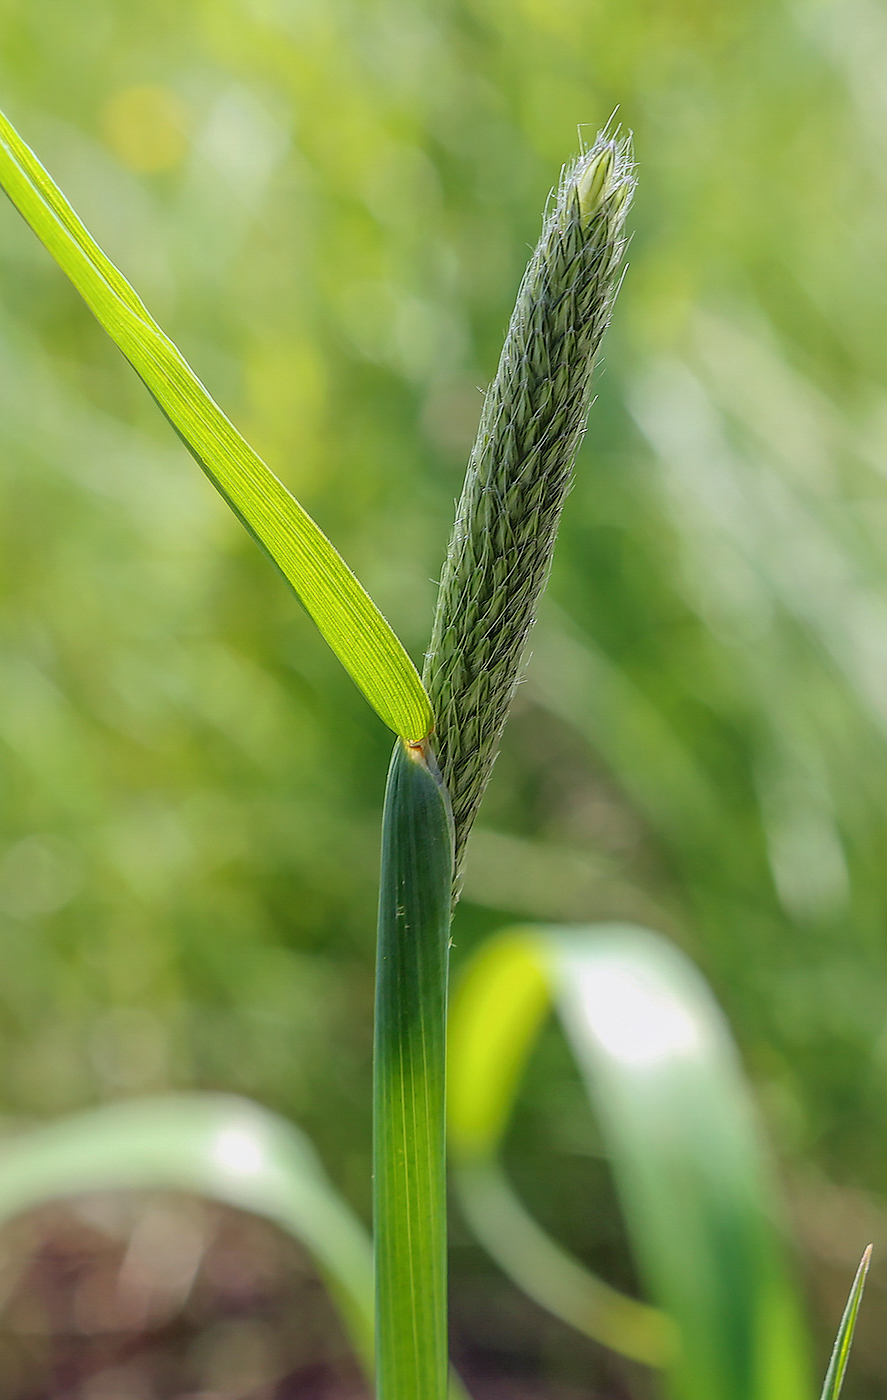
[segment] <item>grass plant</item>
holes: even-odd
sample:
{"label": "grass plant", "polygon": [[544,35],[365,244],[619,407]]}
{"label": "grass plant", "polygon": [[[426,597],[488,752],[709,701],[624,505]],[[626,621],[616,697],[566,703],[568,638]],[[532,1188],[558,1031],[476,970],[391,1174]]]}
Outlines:
{"label": "grass plant", "polygon": [[[212,1099],[158,1101],[116,1106],[26,1136],[0,1153],[0,1215],[51,1197],[101,1187],[178,1186],[203,1192],[267,1215],[306,1243],[343,1310],[358,1352],[369,1368],[374,1334],[376,1390],[380,1400],[443,1400],[447,1387],[445,1160],[445,1058],[449,926],[460,864],[517,682],[590,402],[592,369],[617,291],[633,180],[629,148],[607,131],[565,172],[521,288],[494,384],[487,397],[448,553],[423,685],[407,653],[332,545],[226,418],[5,117],[0,120],[0,183],[122,350],[197,461],[290,584],[380,716],[397,734],[385,801],[377,972],[374,1115],[374,1306],[369,1297],[369,1245],[296,1131],[241,1102]],[[624,1354],[660,1368],[674,1400],[803,1400],[812,1393],[801,1310],[787,1271],[769,1165],[727,1028],[694,968],[661,938],[630,927],[516,930],[484,949],[463,982],[451,1021],[450,1136],[465,1213],[501,1264],[543,1304]],[[538,1228],[511,1193],[495,1160],[526,1056],[550,1002],[556,1003],[608,1146],[649,1304],[624,1297],[587,1273]],[[825,1388],[829,1400],[839,1394],[865,1270],[854,1285]]]}

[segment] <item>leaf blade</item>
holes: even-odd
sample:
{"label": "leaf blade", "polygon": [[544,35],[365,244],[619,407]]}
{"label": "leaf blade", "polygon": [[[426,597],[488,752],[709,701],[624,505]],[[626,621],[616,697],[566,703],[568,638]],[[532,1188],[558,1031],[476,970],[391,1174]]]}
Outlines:
{"label": "leaf blade", "polygon": [[823,1386],[821,1400],[839,1400],[847,1367],[858,1315],[873,1249],[871,1243],[865,1250],[857,1270],[842,1317]]}
{"label": "leaf blade", "polygon": [[141,378],[203,471],[283,575],[337,656],[385,723],[404,739],[414,742],[427,736],[433,724],[431,706],[417,672],[398,638],[324,533],[239,433],[150,314],[136,293],[89,233],[59,189],[7,118],[0,112],[0,184]]}
{"label": "leaf blade", "polygon": [[[372,1243],[364,1227],[330,1183],[310,1140],[294,1125],[251,1101],[228,1094],[186,1093],[103,1105],[5,1138],[0,1143],[0,1226],[31,1207],[80,1194],[119,1190],[181,1190],[213,1199],[268,1219],[306,1247],[339,1308],[356,1354],[370,1382],[374,1363],[374,1292]],[[448,1400],[469,1400],[457,1374],[450,1372]]]}
{"label": "leaf blade", "polygon": [[448,1137],[456,1192],[462,1213],[480,1243],[508,1276],[541,1306],[601,1344],[636,1362],[661,1369],[675,1354],[672,1322],[660,1311],[623,1294],[602,1281],[542,1230],[517,1198],[498,1162],[498,1150],[506,1131],[526,1063],[552,1007],[551,968],[536,928],[510,930],[485,942],[462,971],[451,1001],[448,1032]]}
{"label": "leaf blade", "polygon": [[[455,994],[450,1025],[456,1039],[449,1082],[451,1139],[460,1193],[464,1195],[467,1173],[492,1165],[541,1016],[532,976],[546,975],[550,999],[558,1009],[608,1148],[634,1253],[650,1297],[677,1328],[678,1346],[666,1369],[670,1392],[682,1400],[806,1400],[810,1393],[806,1348],[796,1297],[785,1274],[768,1167],[728,1029],[700,975],[675,948],[644,930],[607,925],[588,928],[514,928],[480,951]],[[483,1225],[499,1264],[544,1305],[573,1322],[558,1300],[569,1277],[550,1250],[536,1255],[551,1279],[519,1277],[512,1258],[519,1236],[513,1219],[507,1238],[495,1239],[495,1211],[488,1208]],[[629,1308],[607,1312],[608,1296],[589,1290],[584,1330],[631,1356],[658,1339]],[[506,1074],[475,1056],[472,1084],[458,1038],[483,1046],[478,1024],[507,995],[523,1003],[523,1013],[503,1009],[513,1023]],[[487,1039],[492,1059],[503,1053],[495,1029]],[[475,976],[487,979],[488,987],[470,988]]]}
{"label": "leaf blade", "polygon": [[261,1215],[295,1237],[308,1250],[342,1312],[351,1341],[369,1377],[373,1370],[373,1296],[372,1245],[362,1226],[330,1184],[309,1140],[289,1123],[251,1102],[230,1095],[187,1094],[104,1105],[5,1139],[0,1147],[0,1223],[49,1200],[103,1190],[185,1190]]}

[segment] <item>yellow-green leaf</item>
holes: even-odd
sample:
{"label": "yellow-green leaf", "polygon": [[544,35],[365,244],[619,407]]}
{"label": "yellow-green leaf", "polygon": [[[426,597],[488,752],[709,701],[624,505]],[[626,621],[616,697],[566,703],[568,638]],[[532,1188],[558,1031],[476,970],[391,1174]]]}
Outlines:
{"label": "yellow-green leaf", "polygon": [[0,112],[0,184],[149,389],[189,450],[236,514],[282,572],[327,641],[382,719],[401,737],[412,742],[427,736],[432,726],[432,709],[416,670],[396,635],[326,536],[229,421],[177,349],[152,318],[133,289],[89,234],[60,190],[5,116]]}

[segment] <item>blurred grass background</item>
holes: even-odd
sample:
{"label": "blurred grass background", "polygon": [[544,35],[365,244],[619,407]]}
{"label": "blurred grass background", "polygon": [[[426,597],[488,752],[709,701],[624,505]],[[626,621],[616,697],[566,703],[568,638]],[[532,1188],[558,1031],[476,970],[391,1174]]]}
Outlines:
{"label": "blurred grass background", "polygon": [[[739,1041],[782,1165],[814,1314],[830,1339],[863,1244],[877,1246],[847,1397],[884,1393],[887,1260],[887,457],[887,9],[881,0],[623,0],[193,0],[132,6],[117,0],[0,0],[2,105],[231,417],[326,529],[420,661],[455,497],[519,278],[559,167],[614,111],[635,136],[640,178],[631,255],[530,666],[470,855],[453,961],[505,918],[635,917],[674,935],[710,977]],[[242,1091],[290,1115],[313,1135],[335,1180],[368,1218],[372,975],[379,812],[390,740],[281,583],[188,458],[131,372],[9,205],[0,208],[0,1104],[11,1123],[133,1093],[193,1085]],[[511,1140],[511,1171],[538,1217],[615,1282],[632,1285],[604,1162],[564,1046],[553,1034],[536,1058]],[[543,1382],[646,1395],[646,1380],[529,1312],[475,1252],[456,1221],[453,1257],[455,1335],[508,1371],[532,1365]]]}

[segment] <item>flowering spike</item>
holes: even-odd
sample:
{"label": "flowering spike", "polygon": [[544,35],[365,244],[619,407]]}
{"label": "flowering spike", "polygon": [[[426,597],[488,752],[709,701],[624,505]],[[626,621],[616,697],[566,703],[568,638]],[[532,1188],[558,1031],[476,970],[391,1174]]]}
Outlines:
{"label": "flowering spike", "polygon": [[520,288],[494,382],[487,393],[442,576],[432,638],[423,674],[437,718],[434,742],[452,802],[456,839],[456,884],[467,837],[492,768],[541,593],[549,573],[559,519],[590,403],[592,367],[613,308],[625,245],[624,222],[634,184],[629,143],[606,132],[567,169]]}

